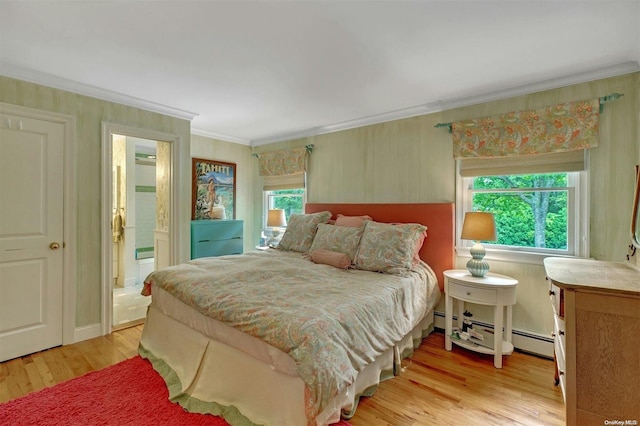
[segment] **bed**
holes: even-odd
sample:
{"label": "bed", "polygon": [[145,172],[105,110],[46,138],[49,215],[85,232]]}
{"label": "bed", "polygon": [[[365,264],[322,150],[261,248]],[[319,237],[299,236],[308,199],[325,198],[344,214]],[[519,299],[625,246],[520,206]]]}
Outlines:
{"label": "bed", "polygon": [[[149,360],[167,383],[169,398],[191,412],[208,413],[223,417],[232,425],[328,425],[353,416],[360,396],[371,396],[381,381],[400,373],[400,364],[433,328],[433,309],[439,301],[443,283],[442,272],[453,265],[453,204],[307,204],[303,215],[290,222],[281,242],[282,249],[257,250],[238,255],[199,259],[151,273],[144,286],[152,298],[140,344],[139,354]],[[403,264],[389,263],[387,251],[382,265],[379,250],[383,246],[395,250],[401,246]],[[371,217],[360,225],[343,227],[326,221],[361,219]],[[376,239],[392,228],[400,240],[391,247],[391,238]],[[335,257],[350,259],[351,267],[344,269],[333,263]],[[427,238],[410,240],[426,228]],[[316,254],[331,255],[324,259],[316,258]],[[315,231],[311,236],[308,231],[312,225]]]}

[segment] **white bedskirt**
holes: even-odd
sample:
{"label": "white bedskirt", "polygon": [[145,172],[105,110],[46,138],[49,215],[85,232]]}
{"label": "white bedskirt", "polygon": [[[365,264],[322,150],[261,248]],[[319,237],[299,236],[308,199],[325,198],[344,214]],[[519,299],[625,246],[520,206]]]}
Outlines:
{"label": "white bedskirt", "polygon": [[[153,302],[150,306],[140,344],[140,354],[151,361],[155,369],[164,377],[169,389],[169,398],[191,412],[209,413],[223,417],[233,426],[259,424],[279,426],[308,424],[305,414],[305,384],[295,373],[295,363],[286,353],[258,339],[203,315],[156,287],[153,291]],[[354,413],[360,396],[371,396],[380,381],[399,374],[401,357],[408,356],[427,334],[433,330],[433,305],[428,314],[405,338],[380,356],[359,373],[356,381],[337,396],[316,418],[316,425],[327,425],[339,421],[341,414],[347,418]]]}

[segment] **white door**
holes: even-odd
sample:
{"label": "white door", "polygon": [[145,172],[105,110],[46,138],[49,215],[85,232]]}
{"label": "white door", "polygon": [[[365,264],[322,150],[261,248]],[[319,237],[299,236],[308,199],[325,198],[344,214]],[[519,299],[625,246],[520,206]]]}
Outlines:
{"label": "white door", "polygon": [[0,362],[62,344],[63,320],[62,311],[63,287],[63,176],[64,124],[2,113],[0,117]]}

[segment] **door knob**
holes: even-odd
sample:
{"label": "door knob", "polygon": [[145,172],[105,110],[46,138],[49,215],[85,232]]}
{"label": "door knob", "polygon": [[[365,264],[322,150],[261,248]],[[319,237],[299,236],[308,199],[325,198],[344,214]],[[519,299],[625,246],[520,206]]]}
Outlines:
{"label": "door knob", "polygon": [[60,246],[61,245],[57,242],[53,242],[51,243],[50,243],[49,247],[51,248],[49,249],[55,250],[59,248]]}

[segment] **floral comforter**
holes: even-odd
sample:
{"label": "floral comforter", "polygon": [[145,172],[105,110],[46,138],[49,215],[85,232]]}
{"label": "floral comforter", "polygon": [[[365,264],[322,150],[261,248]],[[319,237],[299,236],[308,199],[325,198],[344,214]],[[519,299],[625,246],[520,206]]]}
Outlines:
{"label": "floral comforter", "polygon": [[307,418],[312,419],[343,389],[353,383],[359,371],[411,331],[440,297],[435,275],[426,264],[420,263],[408,278],[357,270],[342,270],[326,265],[316,265],[298,253],[275,250],[249,252],[241,255],[197,259],[186,263],[154,272],[147,277],[147,283],[160,287],[201,313],[263,340],[291,356],[296,363],[296,371],[307,387]]}

